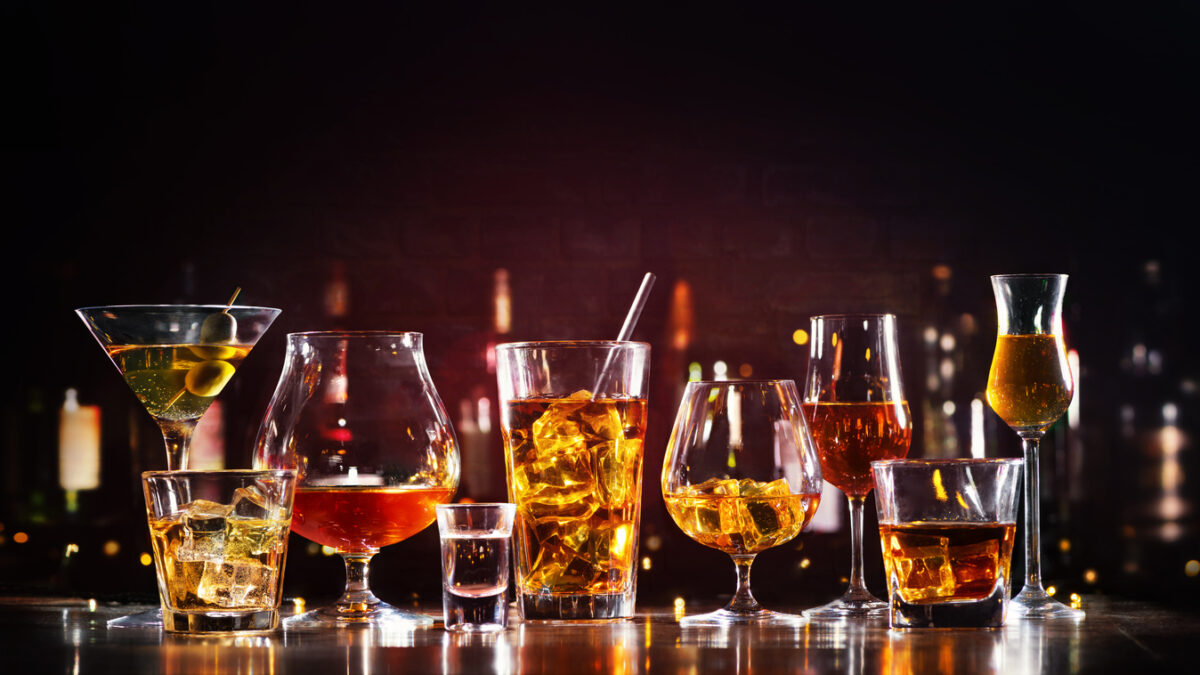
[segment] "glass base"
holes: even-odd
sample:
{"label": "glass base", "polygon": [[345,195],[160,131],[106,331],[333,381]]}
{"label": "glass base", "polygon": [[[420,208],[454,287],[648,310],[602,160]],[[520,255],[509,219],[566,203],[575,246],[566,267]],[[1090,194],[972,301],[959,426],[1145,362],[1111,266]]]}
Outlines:
{"label": "glass base", "polygon": [[805,617],[812,619],[875,618],[886,620],[888,616],[889,605],[887,601],[874,597],[868,593],[861,595],[853,595],[848,593],[840,598],[824,605],[809,609],[802,612]]}
{"label": "glass base", "polygon": [[610,621],[632,618],[635,612],[634,592],[611,594],[553,594],[531,595],[519,593],[519,605],[522,618],[527,621]]}
{"label": "glass base", "polygon": [[737,625],[768,626],[804,626],[808,621],[804,616],[775,612],[767,610],[760,610],[752,612],[735,612],[724,608],[710,613],[682,617],[679,621],[680,626],[687,627],[722,626]]}
{"label": "glass base", "polygon": [[324,607],[287,618],[281,622],[285,630],[321,629],[361,626],[365,627],[407,629],[423,626],[432,626],[435,622],[434,618],[426,614],[399,609],[385,603],[378,603],[370,611],[349,613],[339,612],[335,606]]}
{"label": "glass base", "polygon": [[161,630],[163,626],[162,615],[162,610],[160,608],[145,611],[112,619],[107,622],[108,629],[138,629]]}
{"label": "glass base", "polygon": [[1076,620],[1084,618],[1085,612],[1080,609],[1075,609],[1068,606],[1048,595],[1041,587],[1027,585],[1009,602],[1009,614],[1011,618],[1031,620],[1061,619]]}
{"label": "glass base", "polygon": [[163,613],[162,624],[164,630],[173,634],[194,635],[199,636],[271,632],[278,626],[279,618],[278,610],[273,608],[247,611],[195,611],[191,612],[170,610]]}

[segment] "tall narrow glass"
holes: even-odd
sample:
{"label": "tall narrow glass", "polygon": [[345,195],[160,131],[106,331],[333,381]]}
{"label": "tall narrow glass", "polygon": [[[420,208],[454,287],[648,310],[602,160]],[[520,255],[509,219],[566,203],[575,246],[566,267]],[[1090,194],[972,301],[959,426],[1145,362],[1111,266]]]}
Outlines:
{"label": "tall narrow glass", "polygon": [[298,470],[291,531],[317,543],[334,548],[345,560],[347,581],[344,595],[334,604],[284,620],[287,629],[355,625],[408,627],[434,623],[430,616],[398,609],[380,601],[369,589],[369,561],[381,547],[405,540],[434,522],[436,505],[449,501],[457,488],[460,474],[458,444],[452,427],[425,364],[421,333],[353,332],[316,332],[289,334],[284,370],[260,428],[255,451],[255,468]]}
{"label": "tall narrow glass", "polygon": [[1082,618],[1085,612],[1067,606],[1048,595],[1042,585],[1040,558],[1040,519],[1039,442],[1047,429],[1065,413],[1074,395],[1074,381],[1067,359],[1062,330],[1061,308],[1068,275],[992,275],[991,280],[997,306],[998,336],[987,385],[987,396],[990,406],[1021,438],[1025,462],[1024,468],[1025,544],[1026,569],[1025,584],[1009,606],[1015,616],[1027,618]]}
{"label": "tall narrow glass", "polygon": [[595,620],[629,618],[634,612],[641,499],[642,460],[645,434],[650,347],[646,343],[601,341],[503,343],[495,349],[510,502],[516,503],[515,547],[514,552],[518,599],[524,620]]}
{"label": "tall narrow glass", "polygon": [[863,571],[863,515],[866,498],[874,486],[871,461],[905,458],[910,447],[912,426],[909,408],[903,392],[895,315],[885,314],[819,315],[811,318],[810,357],[803,404],[819,454],[823,478],[847,494],[850,516],[851,556],[850,583],[845,593],[833,602],[804,612],[811,618],[837,618],[861,616],[885,616],[889,604],[868,592]]}
{"label": "tall narrow glass", "polygon": [[805,618],[766,610],[760,606],[750,591],[750,568],[757,554],[792,540],[808,525],[819,504],[821,488],[821,471],[817,453],[801,410],[799,395],[793,380],[689,381],[684,393],[664,460],[661,486],[668,511],[681,530],[693,540],[731,555],[737,575],[737,589],[727,606],[714,612],[680,618],[681,626],[728,626],[732,624],[773,625],[800,625]]}

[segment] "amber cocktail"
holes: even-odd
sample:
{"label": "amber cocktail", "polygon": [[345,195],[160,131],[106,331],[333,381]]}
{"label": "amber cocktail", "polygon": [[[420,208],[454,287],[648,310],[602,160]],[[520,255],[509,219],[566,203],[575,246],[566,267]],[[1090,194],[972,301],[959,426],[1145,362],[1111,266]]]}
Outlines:
{"label": "amber cocktail", "polygon": [[525,619],[608,619],[633,615],[636,577],[649,347],[643,343],[617,342],[510,343],[497,348],[498,378],[503,405],[502,416],[509,494],[517,509],[515,561],[520,608]]}

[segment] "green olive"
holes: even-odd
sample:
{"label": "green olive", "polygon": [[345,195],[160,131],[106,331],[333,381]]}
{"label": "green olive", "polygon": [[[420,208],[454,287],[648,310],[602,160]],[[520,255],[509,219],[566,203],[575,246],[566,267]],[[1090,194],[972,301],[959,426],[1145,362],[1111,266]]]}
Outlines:
{"label": "green olive", "polygon": [[220,393],[223,388],[233,375],[235,371],[235,367],[225,361],[217,360],[209,360],[198,363],[188,371],[185,380],[187,391],[198,397],[213,397]]}
{"label": "green olive", "polygon": [[203,343],[225,343],[234,341],[237,330],[237,323],[235,318],[227,312],[222,311],[210,315],[205,318],[201,327],[200,338]]}
{"label": "green olive", "polygon": [[238,348],[230,346],[211,345],[197,346],[194,345],[189,347],[189,351],[201,359],[216,359],[228,361],[238,355]]}

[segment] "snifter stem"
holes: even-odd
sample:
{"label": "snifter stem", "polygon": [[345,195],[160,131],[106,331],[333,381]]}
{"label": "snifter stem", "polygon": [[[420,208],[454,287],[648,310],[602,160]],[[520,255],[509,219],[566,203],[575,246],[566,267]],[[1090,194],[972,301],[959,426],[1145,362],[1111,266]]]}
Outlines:
{"label": "snifter stem", "polygon": [[346,587],[343,595],[337,602],[335,606],[338,615],[347,618],[358,616],[365,618],[381,602],[369,588],[369,565],[374,553],[343,553],[346,569]]}
{"label": "snifter stem", "polygon": [[726,610],[730,612],[741,614],[748,614],[762,611],[761,607],[751,593],[750,584],[750,572],[755,555],[751,554],[744,554],[740,555],[731,555],[735,565],[738,579],[736,592]]}
{"label": "snifter stem", "polygon": [[1025,588],[1043,591],[1041,575],[1040,558],[1040,500],[1039,443],[1042,433],[1025,435],[1021,438],[1024,456],[1024,488],[1025,526],[1027,533],[1025,540],[1025,558],[1026,564],[1025,579]]}

